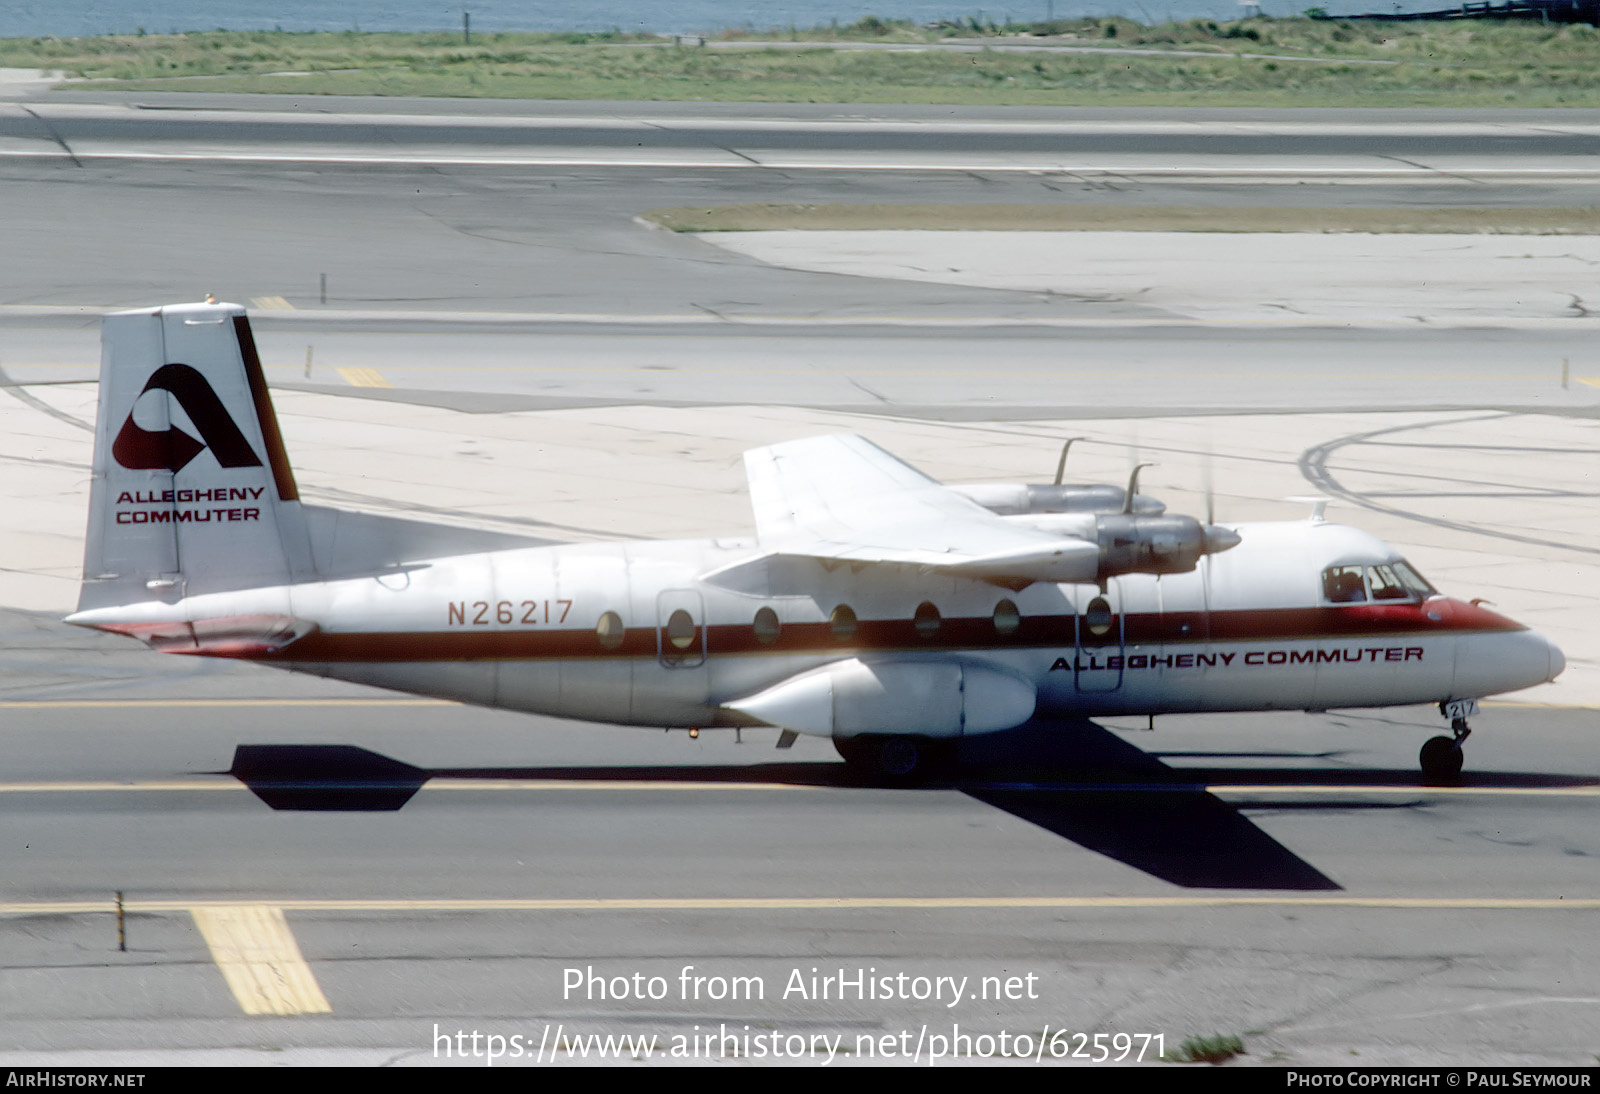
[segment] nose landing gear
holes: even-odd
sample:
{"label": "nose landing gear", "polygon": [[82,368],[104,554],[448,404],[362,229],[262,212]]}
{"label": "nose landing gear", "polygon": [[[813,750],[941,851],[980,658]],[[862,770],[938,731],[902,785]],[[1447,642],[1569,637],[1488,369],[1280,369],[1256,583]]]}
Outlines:
{"label": "nose landing gear", "polygon": [[1477,712],[1477,700],[1457,700],[1440,703],[1440,713],[1451,720],[1452,737],[1439,736],[1430,739],[1420,748],[1419,761],[1423,777],[1430,782],[1448,782],[1458,778],[1463,766],[1463,744],[1471,732],[1466,718]]}

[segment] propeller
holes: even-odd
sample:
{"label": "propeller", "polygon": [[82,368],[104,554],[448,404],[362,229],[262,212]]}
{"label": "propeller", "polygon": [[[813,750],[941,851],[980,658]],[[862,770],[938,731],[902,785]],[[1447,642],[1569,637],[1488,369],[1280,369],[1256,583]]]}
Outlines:
{"label": "propeller", "polygon": [[1153,462],[1136,463],[1131,473],[1124,501],[1123,513],[1128,514],[1133,513],[1133,503],[1137,492],[1139,474],[1143,468],[1158,466]]}
{"label": "propeller", "polygon": [[[1202,478],[1205,501],[1205,517],[1203,525],[1206,539],[1208,555],[1226,550],[1241,543],[1241,538],[1236,531],[1217,525],[1215,513],[1215,497],[1212,448],[1208,440],[1202,459]],[[1209,565],[1206,570],[1204,579],[1209,586],[1210,572]],[[1209,602],[1209,587],[1206,594]]]}
{"label": "propeller", "polygon": [[1052,485],[1062,485],[1065,465],[1070,450],[1074,442],[1089,439],[1082,436],[1076,436],[1067,439],[1063,445]]}

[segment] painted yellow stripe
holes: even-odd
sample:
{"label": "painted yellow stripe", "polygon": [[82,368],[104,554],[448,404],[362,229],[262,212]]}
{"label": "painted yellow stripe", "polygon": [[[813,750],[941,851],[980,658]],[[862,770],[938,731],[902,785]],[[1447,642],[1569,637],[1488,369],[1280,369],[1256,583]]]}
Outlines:
{"label": "painted yellow stripe", "polygon": [[288,1015],[310,1013],[329,1013],[332,1009],[301,954],[280,906],[227,904],[194,906],[189,909],[231,991],[246,1014]]}
{"label": "painted yellow stripe", "polygon": [[[1148,370],[1092,368],[1065,364],[1059,368],[896,368],[762,367],[762,376],[879,376],[887,378],[956,377],[1032,378],[1090,380],[1137,378],[1142,381],[1198,379],[1221,380],[1275,380],[1291,374],[1287,369],[1264,366],[1255,370],[1214,371],[1171,369]],[[648,370],[648,365],[593,366],[546,363],[488,364],[463,361],[449,364],[456,372],[577,373],[633,374]],[[1442,382],[1465,381],[1527,381],[1527,373],[1482,373],[1418,372],[1409,374],[1410,378]],[[1369,381],[1381,375],[1378,365],[1370,371],[1293,371],[1293,378],[1326,381]],[[674,375],[748,376],[748,366],[673,365]],[[384,367],[403,370],[438,370],[441,366],[434,362],[395,361]],[[717,410],[734,404],[714,404]],[[374,371],[342,368],[336,371]],[[461,338],[461,332],[451,331],[451,336]]]}
{"label": "painted yellow stripe", "polygon": [[[1110,909],[1229,907],[1303,907],[1440,910],[1600,910],[1600,897],[1452,897],[1263,895],[1249,896],[1175,896],[853,897],[690,898],[306,899],[275,901],[270,907],[281,912],[376,913],[395,912],[521,912],[638,911],[933,910]],[[259,901],[212,901],[152,900],[124,902],[126,911],[144,913],[177,913],[196,909],[247,909],[263,907]],[[46,904],[0,904],[0,914],[40,914]],[[100,901],[97,910],[114,913],[113,901]]]}
{"label": "painted yellow stripe", "polygon": [[1332,784],[1298,785],[1243,784],[1239,785],[1209,785],[1204,789],[1213,794],[1275,795],[1290,794],[1317,795],[1321,794],[1338,795],[1369,794],[1414,797],[1419,795],[1526,796],[1557,796],[1600,797],[1600,786],[1538,787],[1493,787],[1420,785],[1356,786]]}
{"label": "painted yellow stripe", "polygon": [[73,793],[117,791],[196,791],[239,790],[244,786],[227,776],[218,776],[208,779],[197,778],[137,781],[83,780],[69,780],[38,782],[0,782],[0,793]]}
{"label": "painted yellow stripe", "polygon": [[[427,780],[423,789],[458,791],[684,791],[693,792],[762,790],[822,792],[839,788],[825,785],[753,780],[736,781],[467,778],[438,777]],[[1213,784],[1202,787],[1209,793],[1226,796],[1328,795],[1346,797],[1360,795],[1415,797],[1424,796],[1600,797],[1600,785],[1553,787],[1477,787],[1473,786],[1298,784]],[[142,780],[60,780],[0,782],[0,794],[39,793],[176,792],[243,791],[247,786],[228,775]],[[1042,784],[1040,790],[1103,792],[1188,792],[1192,783],[1130,785]]]}
{"label": "painted yellow stripe", "polygon": [[210,707],[291,707],[406,706],[434,706],[459,705],[446,700],[426,699],[361,699],[307,698],[303,699],[141,699],[119,700],[28,700],[0,701],[0,709],[58,709]]}
{"label": "painted yellow stripe", "polygon": [[251,304],[258,309],[265,310],[296,310],[283,296],[263,296],[251,298]]}
{"label": "painted yellow stripe", "polygon": [[[581,780],[529,779],[468,779],[434,778],[425,783],[425,788],[464,791],[491,790],[600,790],[604,791],[653,790],[695,791],[742,790],[818,791],[832,789],[826,786],[769,782]],[[44,793],[240,791],[247,789],[246,785],[227,775],[178,779],[133,780],[68,780],[29,782],[0,782],[0,794]]]}
{"label": "painted yellow stripe", "polygon": [[392,388],[393,386],[377,369],[360,367],[341,367],[334,370],[348,383],[353,386],[371,388]]}
{"label": "painted yellow stripe", "polygon": [[1583,384],[1591,386],[1600,387],[1600,377],[1575,377],[1576,381]]}
{"label": "painted yellow stripe", "polygon": [[[462,704],[449,700],[422,698],[265,698],[243,699],[211,698],[78,700],[68,699],[18,700],[0,700],[0,709],[97,708],[245,707],[432,706],[458,706]],[[1600,709],[1594,704],[1568,703],[1550,703],[1502,700],[1482,700],[1481,705],[1486,707],[1534,709],[1585,710]]]}
{"label": "painted yellow stripe", "polygon": [[[1348,894],[1328,896],[1300,895],[1254,895],[938,897],[586,898],[293,899],[262,906],[261,901],[130,900],[123,903],[126,912],[152,914],[245,911],[348,913],[615,912],[962,910],[1080,909],[1101,910],[1280,907],[1397,910],[1550,911],[1600,911],[1600,896],[1570,897],[1420,897]],[[0,902],[0,915],[29,915],[98,913],[115,914],[115,903],[110,899],[91,902]]]}

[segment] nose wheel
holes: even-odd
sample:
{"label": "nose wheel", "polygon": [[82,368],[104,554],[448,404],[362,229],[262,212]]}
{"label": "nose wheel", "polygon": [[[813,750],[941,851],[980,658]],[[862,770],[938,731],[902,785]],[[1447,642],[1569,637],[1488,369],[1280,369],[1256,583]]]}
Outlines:
{"label": "nose wheel", "polygon": [[1463,743],[1471,732],[1465,716],[1456,716],[1451,721],[1452,737],[1438,736],[1430,739],[1422,746],[1419,756],[1420,767],[1424,778],[1431,782],[1446,782],[1459,778],[1464,762]]}

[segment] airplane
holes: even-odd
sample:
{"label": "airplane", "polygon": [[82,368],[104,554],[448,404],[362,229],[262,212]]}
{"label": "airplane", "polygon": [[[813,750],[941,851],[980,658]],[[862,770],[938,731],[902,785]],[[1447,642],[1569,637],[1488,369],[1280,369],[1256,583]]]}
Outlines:
{"label": "airplane", "polygon": [[1172,514],[1137,490],[1137,470],[1125,489],[1054,484],[942,485],[857,435],[827,435],[756,448],[744,454],[756,535],[702,540],[549,544],[311,505],[300,500],[244,308],[207,302],[121,312],[105,317],[84,578],[73,624],[141,639],[158,652],[229,658],[471,704],[598,722],[687,729],[777,727],[779,748],[805,735],[831,738],[842,757],[872,780],[905,783],[939,770],[961,738],[1013,729],[1039,714],[1074,716],[1303,710],[1437,703],[1453,729],[1423,745],[1419,763],[1429,779],[1456,778],[1478,698],[1552,681],[1565,668],[1562,652],[1539,634],[1479,604],[1442,595],[1391,547],[1363,531],[1321,519],[1223,525]]}

